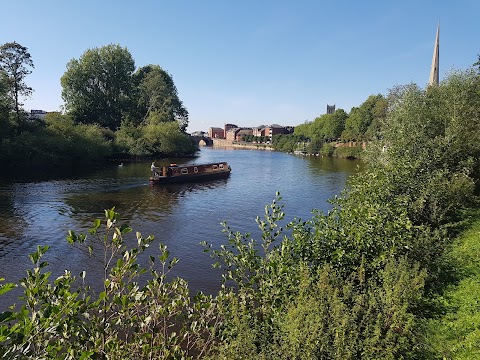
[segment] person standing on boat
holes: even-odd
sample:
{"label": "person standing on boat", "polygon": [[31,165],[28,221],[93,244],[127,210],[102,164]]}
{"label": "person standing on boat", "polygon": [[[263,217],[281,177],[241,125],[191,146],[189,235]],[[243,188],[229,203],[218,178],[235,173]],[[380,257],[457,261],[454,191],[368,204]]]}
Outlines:
{"label": "person standing on boat", "polygon": [[156,173],[157,167],[155,166],[155,162],[152,162],[151,167],[152,176],[156,176],[158,174]]}

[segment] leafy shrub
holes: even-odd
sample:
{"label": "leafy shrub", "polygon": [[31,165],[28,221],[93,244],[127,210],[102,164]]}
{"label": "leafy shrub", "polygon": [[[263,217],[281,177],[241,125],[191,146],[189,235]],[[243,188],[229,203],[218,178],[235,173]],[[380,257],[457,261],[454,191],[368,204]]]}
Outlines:
{"label": "leafy shrub", "polygon": [[418,321],[412,311],[417,305],[422,296],[425,273],[419,270],[418,266],[411,267],[405,260],[396,261],[391,259],[386,266],[378,275],[379,280],[366,277],[362,267],[346,281],[329,266],[320,269],[317,277],[307,273],[302,277],[299,294],[289,307],[285,315],[280,320],[278,346],[276,357],[271,358],[288,359],[389,359],[407,358],[416,359],[422,352],[419,339]]}
{"label": "leafy shrub", "polygon": [[356,145],[358,146],[346,147],[344,146],[335,148],[334,155],[335,156],[343,158],[357,158],[355,159],[363,158],[363,153],[364,151],[361,145]]}
{"label": "leafy shrub", "polygon": [[327,143],[324,143],[319,152],[320,155],[325,156],[331,156],[333,155],[335,151],[335,147],[331,144]]}
{"label": "leafy shrub", "polygon": [[[69,232],[68,242],[98,259],[103,268],[103,290],[97,294],[86,283],[87,277],[85,271],[80,275],[81,283],[69,272],[50,282],[51,273],[44,270],[49,265],[41,259],[49,247],[40,247],[30,258],[34,266],[20,282],[24,290],[23,300],[25,304],[17,311],[3,312],[0,317],[0,355],[6,358],[56,358],[75,359],[98,358],[120,359],[175,358],[191,358],[193,352],[198,355],[206,353],[214,340],[216,318],[215,303],[212,298],[200,293],[191,298],[185,279],[170,278],[169,273],[178,260],[169,258],[169,253],[164,245],[160,245],[160,254],[157,259],[150,255],[150,269],[140,268],[136,260],[153,242],[153,237],[144,238],[137,231],[136,236],[137,246],[130,249],[126,247],[125,237],[131,230],[127,225],[117,225],[118,215],[113,209],[105,211],[106,223],[102,232],[100,220],[96,220],[88,235]],[[144,285],[139,285],[139,276],[147,272],[151,275]],[[12,284],[3,284],[0,293],[11,288]]]}
{"label": "leafy shrub", "polygon": [[182,155],[188,155],[192,154],[197,150],[191,141],[188,135],[182,132],[177,122],[159,122],[153,113],[146,124],[140,126],[136,126],[126,121],[122,122],[121,128],[117,131],[116,143],[119,149],[133,156],[146,156],[161,155],[165,156]]}

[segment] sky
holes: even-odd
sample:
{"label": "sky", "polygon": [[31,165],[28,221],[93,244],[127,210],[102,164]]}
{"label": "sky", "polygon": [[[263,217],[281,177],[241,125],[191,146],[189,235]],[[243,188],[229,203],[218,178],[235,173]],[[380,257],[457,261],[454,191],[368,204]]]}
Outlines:
{"label": "sky", "polygon": [[245,127],[273,124],[293,126],[312,120],[325,113],[328,103],[349,112],[352,107],[360,106],[370,95],[385,94],[396,85],[415,83],[422,87],[428,82],[437,25],[440,24],[440,80],[455,69],[466,69],[478,60],[480,51],[479,0],[438,1],[422,0],[366,0],[362,1],[330,0],[244,0],[240,1],[218,0],[88,0],[76,1],[54,0],[4,0],[0,4],[2,14],[0,24],[0,44],[14,41],[28,48],[35,67],[24,81],[35,90],[32,97],[24,100],[24,108],[58,112],[63,104],[60,81],[70,60],[79,59],[86,50],[116,43],[128,49],[134,59],[137,68],[149,64],[158,64],[172,76],[180,97],[189,113],[188,132],[207,131],[209,127],[223,127],[226,122]]}

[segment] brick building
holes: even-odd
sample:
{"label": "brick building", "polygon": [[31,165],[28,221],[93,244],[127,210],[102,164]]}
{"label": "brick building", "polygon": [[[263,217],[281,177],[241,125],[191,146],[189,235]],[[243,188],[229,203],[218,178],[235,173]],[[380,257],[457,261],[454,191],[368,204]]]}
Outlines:
{"label": "brick building", "polygon": [[233,124],[224,124],[224,136],[225,140],[227,137],[227,133],[230,129],[234,129],[238,128],[238,126]]}
{"label": "brick building", "polygon": [[210,127],[208,131],[208,137],[212,139],[218,138],[219,139],[224,139],[225,137],[224,133],[225,135],[224,129],[216,127]]}

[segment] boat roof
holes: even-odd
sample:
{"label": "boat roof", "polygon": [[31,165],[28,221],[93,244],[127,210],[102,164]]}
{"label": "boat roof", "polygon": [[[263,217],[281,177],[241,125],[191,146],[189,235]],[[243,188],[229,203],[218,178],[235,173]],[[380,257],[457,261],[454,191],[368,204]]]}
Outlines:
{"label": "boat roof", "polygon": [[205,166],[221,164],[226,164],[226,162],[225,161],[222,161],[218,162],[209,163],[197,164],[179,164],[181,165],[175,164],[173,163],[168,166],[170,167],[182,167],[199,166]]}

